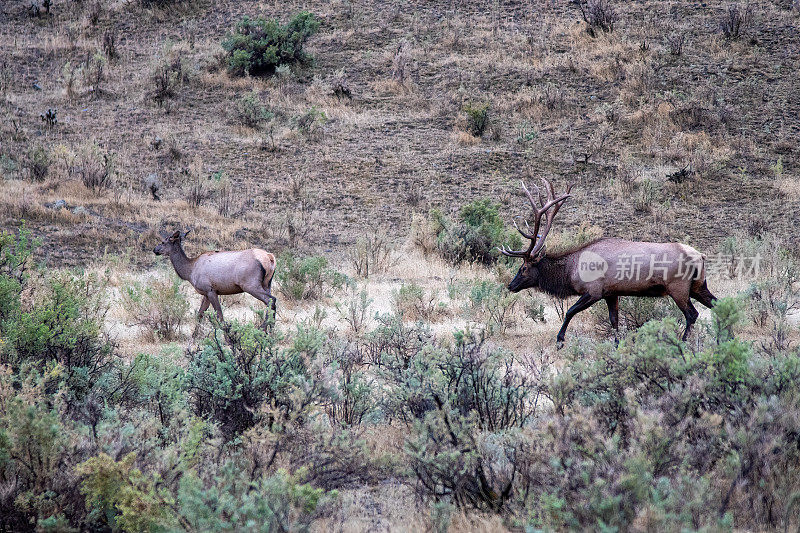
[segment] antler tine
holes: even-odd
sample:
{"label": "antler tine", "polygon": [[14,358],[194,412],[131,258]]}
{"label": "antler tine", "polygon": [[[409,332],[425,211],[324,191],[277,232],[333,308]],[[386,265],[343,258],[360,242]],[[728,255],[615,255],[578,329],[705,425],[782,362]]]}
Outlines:
{"label": "antler tine", "polygon": [[515,217],[512,221],[513,225],[522,236],[528,239],[533,239],[534,235],[530,233],[530,228],[526,220],[525,224],[528,231],[528,233],[527,233],[520,228],[517,223],[517,222]]}
{"label": "antler tine", "polygon": [[533,233],[527,221],[525,221],[526,229],[527,229],[529,233],[533,234]]}
{"label": "antler tine", "polygon": [[543,251],[546,238],[551,228],[553,220],[563,204],[572,196],[568,193],[556,199],[555,199],[548,203],[548,210],[546,210],[546,219],[544,228],[539,235],[534,246],[531,251],[531,257],[535,257]]}
{"label": "antler tine", "polygon": [[[537,206],[534,199],[526,185],[524,181],[520,179],[520,183],[531,205],[534,210],[538,210]],[[537,191],[538,192],[539,192],[538,187],[536,187]],[[540,198],[541,198],[541,194],[539,193]]]}
{"label": "antler tine", "polygon": [[536,189],[539,199],[541,205],[545,205],[546,201],[546,199],[541,190],[538,186],[534,185]]}
{"label": "antler tine", "polygon": [[504,244],[503,246],[497,248],[502,254],[511,257],[526,257],[528,252],[527,250],[515,250],[507,249]]}
{"label": "antler tine", "polygon": [[[498,248],[504,255],[512,257],[532,257],[539,254],[544,246],[545,239],[551,228],[553,220],[563,203],[572,196],[570,192],[575,183],[569,184],[565,194],[556,199],[554,188],[551,182],[545,178],[541,178],[543,186],[547,195],[546,200],[539,186],[535,187],[541,203],[541,208],[537,205],[530,191],[522,179],[520,182],[523,190],[529,201],[534,212],[534,224],[533,228],[525,221],[526,232],[522,230],[517,223],[516,218],[512,219],[513,225],[522,236],[530,240],[530,244],[526,250],[511,250],[504,247]],[[544,229],[540,232],[541,223],[543,215],[545,219]]]}
{"label": "antler tine", "polygon": [[555,195],[554,190],[552,183],[547,179],[543,177],[542,176],[541,180],[547,192],[548,200],[548,202],[553,200],[555,199]]}

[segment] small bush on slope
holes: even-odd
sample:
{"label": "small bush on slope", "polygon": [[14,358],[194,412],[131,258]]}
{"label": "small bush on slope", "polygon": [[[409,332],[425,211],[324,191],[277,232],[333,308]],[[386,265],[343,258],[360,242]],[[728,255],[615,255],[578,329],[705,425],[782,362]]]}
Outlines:
{"label": "small bush on slope", "polygon": [[255,75],[272,75],[278,66],[309,62],[310,57],[303,49],[305,42],[318,31],[320,22],[314,15],[306,11],[302,11],[291,18],[288,24],[282,25],[276,20],[259,17],[252,19],[246,16],[236,24],[234,31],[225,38],[221,45],[227,53],[228,69],[233,74],[241,76],[246,74]]}
{"label": "small bush on slope", "polygon": [[432,213],[434,223],[432,229],[436,236],[436,248],[443,257],[454,264],[466,261],[472,261],[487,264],[495,263],[501,256],[496,248],[506,245],[516,248],[522,247],[522,242],[516,231],[507,229],[499,213],[499,205],[488,199],[479,199],[463,206],[459,212],[457,221],[453,221],[439,212]]}

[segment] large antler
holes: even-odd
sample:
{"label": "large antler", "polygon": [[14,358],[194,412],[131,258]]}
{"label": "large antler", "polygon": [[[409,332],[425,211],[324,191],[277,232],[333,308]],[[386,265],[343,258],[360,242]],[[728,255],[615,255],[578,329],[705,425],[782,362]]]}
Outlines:
{"label": "large antler", "polygon": [[[511,250],[504,247],[499,250],[505,255],[511,257],[526,257],[535,258],[543,253],[545,239],[551,228],[553,219],[565,201],[572,196],[570,192],[575,182],[568,185],[566,193],[558,198],[555,198],[554,188],[551,182],[545,178],[541,178],[547,197],[543,195],[541,190],[536,186],[536,191],[542,206],[538,207],[531,193],[523,181],[520,182],[534,212],[534,225],[532,230],[526,221],[525,226],[528,231],[523,231],[514,220],[514,225],[521,235],[531,241],[527,250]],[[541,218],[545,216],[545,224],[540,234]]]}

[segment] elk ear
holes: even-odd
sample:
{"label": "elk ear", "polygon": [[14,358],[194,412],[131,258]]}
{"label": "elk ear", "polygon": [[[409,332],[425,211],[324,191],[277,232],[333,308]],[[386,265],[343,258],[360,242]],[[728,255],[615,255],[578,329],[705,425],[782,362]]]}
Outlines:
{"label": "elk ear", "polygon": [[185,230],[187,231],[183,232],[182,237],[183,238],[184,238],[189,234],[191,230]]}
{"label": "elk ear", "polygon": [[172,242],[179,241],[181,236],[181,235],[180,231],[175,231],[169,238],[170,241]]}

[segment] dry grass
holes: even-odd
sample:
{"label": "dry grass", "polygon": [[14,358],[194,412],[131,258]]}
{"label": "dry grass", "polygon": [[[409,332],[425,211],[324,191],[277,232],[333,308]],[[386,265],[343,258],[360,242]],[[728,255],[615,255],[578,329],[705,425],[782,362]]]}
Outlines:
{"label": "dry grass", "polygon": [[[129,4],[102,1],[97,27],[90,22],[93,7],[72,12],[57,3],[47,21],[29,20],[17,4],[2,8],[10,23],[0,30],[0,45],[12,68],[2,115],[3,155],[19,161],[34,142],[73,153],[92,139],[116,158],[118,172],[105,200],[73,190],[70,203],[95,205],[96,215],[82,223],[45,213],[40,206],[67,193],[57,187],[45,194],[31,187],[24,197],[4,194],[2,227],[14,226],[23,215],[50,245],[70,243],[69,264],[81,264],[96,253],[80,236],[89,225],[110,236],[102,245],[122,252],[132,235],[119,229],[130,222],[157,231],[173,225],[192,225],[210,237],[210,247],[233,245],[232,233],[245,228],[243,241],[278,250],[290,245],[332,250],[353,242],[363,226],[377,221],[395,228],[398,242],[407,235],[412,211],[406,193],[425,175],[424,205],[450,209],[481,195],[506,199],[506,183],[524,171],[581,178],[582,187],[562,223],[568,225],[585,218],[619,235],[650,238],[641,227],[656,226],[658,238],[680,238],[688,232],[701,247],[716,247],[732,223],[728,216],[713,217],[714,223],[693,225],[693,213],[732,210],[741,197],[740,168],[745,168],[753,186],[767,185],[791,192],[792,182],[773,183],[768,172],[779,150],[795,150],[793,143],[773,143],[767,123],[779,123],[784,140],[798,129],[797,118],[780,110],[791,108],[797,66],[783,53],[799,45],[788,32],[792,14],[773,2],[759,6],[750,31],[759,41],[756,48],[745,39],[732,43],[720,38],[711,22],[719,5],[701,9],[675,5],[688,38],[681,56],[673,56],[662,42],[674,29],[666,3],[617,5],[620,20],[612,33],[591,38],[573,5],[497,6],[427,4],[395,15],[369,2],[340,5],[321,3],[305,5],[324,19],[324,30],[309,42],[316,66],[281,79],[231,78],[219,62],[219,42],[232,21],[244,14],[288,15],[297,6],[223,2],[206,7],[184,2],[178,10],[144,10]],[[591,187],[596,175],[619,175],[626,159],[643,168],[694,168],[699,196],[694,189],[667,191],[671,216],[652,215],[645,225],[633,218],[634,205],[621,194]],[[204,158],[204,173],[225,172],[237,195],[253,200],[244,216],[215,217],[216,198],[195,215],[183,206],[190,177],[183,171],[198,153]],[[292,243],[284,226],[294,207],[280,192],[283,179],[304,175],[314,192],[319,239]],[[166,23],[172,30],[169,49],[185,58],[192,76],[162,107],[148,99],[153,58],[169,48],[160,28]],[[99,95],[85,76],[77,73],[72,97],[67,97],[63,73],[66,62],[83,72],[86,58],[102,50],[103,33],[109,28],[124,28],[126,39],[117,43],[118,57],[105,63]],[[238,97],[256,90],[277,119],[268,133],[236,126],[229,112]],[[491,102],[491,131],[480,142],[457,127],[464,102]],[[772,214],[778,231],[794,227],[788,214],[799,199],[787,192],[788,210],[771,195],[752,195],[752,209]],[[328,117],[314,136],[299,134],[293,123],[313,106]],[[155,171],[163,182],[162,205],[149,205],[142,180]],[[336,98],[330,83],[344,71],[354,98]],[[37,116],[50,106],[58,109],[59,124],[45,130]],[[518,137],[523,125],[535,134],[521,145]],[[139,262],[150,262],[145,248],[136,252]],[[605,126],[611,134],[601,140],[596,133]],[[785,153],[787,173],[796,172]],[[152,148],[155,137],[162,139],[161,149]]]}
{"label": "dry grass", "polygon": [[[591,37],[571,2],[425,2],[403,10],[369,0],[349,2],[181,2],[173,9],[142,10],[135,2],[101,0],[97,23],[92,23],[95,2],[55,1],[51,18],[30,19],[25,2],[0,4],[0,180],[0,229],[18,228],[22,219],[44,242],[42,258],[50,267],[83,267],[110,273],[112,307],[105,324],[125,355],[160,352],[164,345],[143,334],[124,313],[120,291],[131,281],[147,282],[166,263],[151,254],[162,230],[192,228],[186,250],[259,248],[326,254],[332,266],[353,276],[345,254],[361,235],[386,227],[397,250],[388,268],[359,283],[370,301],[368,316],[394,311],[393,292],[412,282],[437,295],[446,309],[430,327],[441,338],[471,322],[460,300],[447,297],[449,283],[498,279],[497,273],[478,266],[453,267],[436,258],[425,215],[433,207],[450,215],[472,199],[487,197],[501,203],[504,214],[519,214],[516,180],[549,176],[560,182],[578,180],[577,192],[559,216],[551,247],[578,231],[643,240],[686,241],[709,255],[729,236],[758,216],[792,248],[800,242],[795,223],[800,206],[797,139],[800,135],[798,38],[796,17],[778,0],[759,3],[749,37],[732,43],[720,37],[714,17],[726,2],[615,2],[620,19],[612,33]],[[285,76],[265,79],[229,76],[221,60],[220,40],[240,16],[261,14],[284,19],[302,7],[322,17],[322,30],[308,42],[316,63]],[[431,530],[431,511],[415,499],[411,488],[398,483],[344,490],[335,510],[314,526],[318,531]],[[531,358],[543,354],[559,364],[553,341],[560,324],[555,306],[546,299],[545,323],[533,322],[517,305],[512,328],[490,340]],[[349,327],[335,307],[354,295],[340,292],[325,300],[308,303],[277,302],[280,327],[312,320],[344,332]],[[168,49],[181,54],[189,68],[188,80],[160,105],[153,101],[151,72]],[[89,188],[79,179],[80,156],[93,145],[114,157],[114,172],[108,186]],[[235,121],[235,101],[252,91],[275,117],[268,129],[244,127]],[[490,129],[481,139],[465,132],[463,108],[469,101],[490,103]],[[88,75],[108,29],[117,33],[118,58],[105,61],[97,91]],[[246,295],[221,299],[227,317],[252,322],[263,305]],[[455,513],[451,531],[502,531],[499,519]],[[571,322],[568,342],[607,341],[587,314]],[[44,181],[32,181],[24,161],[36,146],[46,147],[51,163]],[[394,451],[404,440],[394,428],[366,438],[375,454]],[[747,287],[745,282],[714,278],[708,284],[718,296],[734,295]],[[297,120],[312,109],[324,115],[312,132],[301,131]],[[680,55],[672,54],[666,40],[678,30],[687,35]],[[353,98],[336,97],[333,84],[344,73]],[[38,116],[49,108],[57,109],[58,123],[48,129]],[[160,201],[154,199],[145,184],[150,174],[158,176]],[[667,177],[686,167],[689,180],[674,184]],[[193,318],[183,325],[181,344],[190,343]],[[183,284],[193,314],[201,299]],[[194,186],[203,188],[199,205],[192,205]],[[751,327],[743,336],[756,339],[762,333]],[[209,181],[222,171],[225,187]]]}

